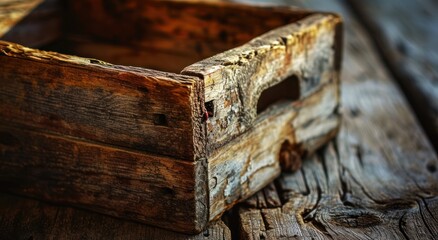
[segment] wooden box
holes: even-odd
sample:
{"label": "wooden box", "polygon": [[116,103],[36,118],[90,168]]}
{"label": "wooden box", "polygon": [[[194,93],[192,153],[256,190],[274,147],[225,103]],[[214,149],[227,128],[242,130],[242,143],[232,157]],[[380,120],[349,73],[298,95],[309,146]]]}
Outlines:
{"label": "wooden box", "polygon": [[219,218],[224,211],[259,190],[279,175],[282,167],[289,170],[300,168],[300,156],[310,154],[336,134],[340,123],[339,104],[339,76],[341,52],[341,19],[334,14],[318,13],[295,8],[248,6],[226,3],[214,3],[129,0],[125,1],[81,0],[61,1],[51,0],[43,2],[30,0],[15,6],[3,3],[0,17],[2,38],[0,42],[0,176],[1,189],[58,203],[72,205],[181,232],[192,233],[201,231],[209,221]]}

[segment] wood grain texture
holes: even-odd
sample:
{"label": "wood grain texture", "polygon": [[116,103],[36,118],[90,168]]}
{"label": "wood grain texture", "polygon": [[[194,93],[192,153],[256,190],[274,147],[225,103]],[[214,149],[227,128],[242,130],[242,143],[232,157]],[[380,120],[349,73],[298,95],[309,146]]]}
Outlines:
{"label": "wood grain texture", "polygon": [[300,155],[309,154],[336,135],[340,121],[340,116],[337,111],[339,103],[336,99],[338,88],[336,84],[324,86],[320,91],[301,101],[295,102],[292,108],[286,104],[278,106],[269,114],[264,115],[254,124],[254,128],[233,140],[210,157],[209,161],[210,219],[215,219],[224,211],[230,208],[236,203],[247,198],[276,178],[281,172],[280,158],[281,148],[285,142],[292,146],[291,152]]}
{"label": "wood grain texture", "polygon": [[[336,146],[333,142],[328,148],[304,162],[302,170],[295,174],[284,174],[276,183],[276,187],[271,190],[265,189],[262,195],[258,195],[257,205],[254,206],[254,201],[240,207],[238,211],[240,235],[240,239],[291,239],[295,238],[312,239],[435,239],[438,233],[436,228],[437,204],[438,200],[436,189],[436,176],[425,171],[430,182],[424,185],[416,186],[415,180],[409,181],[403,176],[396,177],[396,174],[408,174],[411,168],[405,169],[398,168],[390,177],[391,181],[385,181],[383,177],[388,178],[387,173],[392,171],[392,166],[387,165],[382,166],[380,159],[373,163],[365,163],[362,168],[358,159],[341,160],[342,154],[338,155]],[[282,201],[281,205],[271,203],[277,201],[277,194]],[[385,168],[379,174],[375,168]],[[372,167],[373,164],[379,167]]]}
{"label": "wood grain texture", "polygon": [[82,141],[29,130],[0,123],[0,157],[2,161],[0,168],[0,183],[1,189],[58,203],[68,204],[122,218],[161,226],[159,227],[192,233],[201,231],[206,224],[208,211],[205,207],[206,195],[205,184],[197,186],[198,182],[205,183],[204,176],[199,176],[198,162],[187,162],[138,152],[134,152]]}
{"label": "wood grain texture", "polygon": [[[148,1],[132,0],[121,2],[113,0],[108,1],[98,0],[69,1],[70,19],[69,23],[72,30],[66,38],[70,40],[72,45],[76,46],[74,50],[86,56],[96,57],[121,64],[127,64],[123,61],[135,63],[128,55],[132,55],[135,61],[136,52],[149,52],[149,54],[142,54],[151,59],[156,53],[166,58],[166,54],[171,53],[184,61],[173,61],[169,57],[167,61],[151,63],[152,66],[164,71],[179,72],[185,67],[200,60],[241,45],[270,30],[290,23],[307,16],[310,12],[294,8],[284,8],[248,6],[217,2],[187,1]],[[78,36],[86,42],[110,43],[117,46],[115,49],[124,50],[111,55],[101,48],[94,49],[90,52],[82,47],[81,41],[76,40]],[[84,4],[93,15],[83,11]],[[145,66],[153,61],[146,61],[140,65]]]}
{"label": "wood grain texture", "polygon": [[210,224],[203,232],[195,235],[187,235],[173,232],[142,224],[114,218],[99,214],[73,208],[58,206],[34,200],[1,193],[0,196],[0,231],[2,238],[6,240],[13,239],[33,239],[37,240],[48,239],[159,239],[182,240],[219,239],[231,239],[231,234],[224,222],[220,220]]}
{"label": "wood grain texture", "polygon": [[[336,37],[341,33],[336,31],[340,24],[340,20],[336,16],[314,14],[292,24],[279,28],[257,38],[242,46],[228,51],[186,67],[181,73],[200,77],[204,81],[205,93],[205,101],[210,103],[214,106],[214,110],[210,115],[207,121],[207,151],[210,155],[216,151],[221,151],[221,147],[241,134],[252,128],[257,118],[257,108],[258,100],[262,92],[267,89],[291,76],[298,78],[299,84],[299,99],[303,99],[319,90],[325,85],[339,83],[339,58],[336,58],[341,50]],[[302,118],[310,118],[303,121],[310,121],[311,116],[303,114]],[[299,139],[296,143],[304,142]],[[336,94],[332,97],[337,100]]]}
{"label": "wood grain texture", "polygon": [[438,18],[435,13],[438,11],[438,2],[431,0],[411,1],[363,1],[349,0],[348,2],[352,5],[370,31],[370,35],[378,42],[379,49],[395,77],[401,85],[419,118],[436,151],[438,150],[438,46],[435,41],[438,36]]}
{"label": "wood grain texture", "polygon": [[[294,174],[284,174],[276,181],[274,186],[263,190],[262,194],[256,194],[257,200],[252,199],[238,208],[239,224],[238,229],[241,239],[288,239],[293,238],[320,239],[435,239],[438,235],[437,227],[438,205],[438,173],[436,169],[438,165],[438,159],[407,105],[406,101],[384,67],[364,30],[354,19],[340,1],[328,1],[313,0],[303,2],[294,0],[293,3],[320,10],[328,10],[342,13],[346,23],[346,51],[343,69],[342,96],[344,119],[338,138],[322,151],[303,162],[302,170]],[[280,206],[277,199],[281,200]],[[269,202],[277,204],[265,204]]]}
{"label": "wood grain texture", "polygon": [[[157,225],[164,228],[191,233],[201,231],[208,221],[219,218],[223,212],[260,189],[279,175],[281,166],[292,165],[291,161],[301,161],[298,156],[311,153],[335,135],[340,122],[339,110],[340,30],[340,18],[332,14],[314,14],[293,8],[248,7],[243,5],[184,2],[147,2],[131,1],[121,4],[117,2],[88,2],[93,14],[80,13],[76,2],[70,2],[72,13],[79,15],[70,21],[82,25],[70,34],[90,34],[91,38],[101,38],[103,46],[113,47],[119,44],[134,44],[129,47],[147,47],[155,50],[172,52],[176,57],[182,53],[177,47],[165,44],[184,42],[183,51],[196,57],[199,52],[196,43],[205,42],[209,44],[209,54],[225,50],[281,25],[289,24],[273,30],[243,45],[187,67],[181,75],[110,64],[103,61],[32,49],[4,41],[0,41],[0,62],[3,68],[0,79],[4,87],[0,90],[2,167],[0,177],[2,186],[10,191],[59,203],[70,204],[115,216]],[[258,99],[265,90],[293,77],[299,84],[289,87],[290,92],[298,92],[296,101],[291,100],[281,103],[266,101],[265,111],[258,112]],[[125,23],[112,26],[112,21],[125,17],[128,12],[139,18],[127,17],[136,32],[147,31],[137,36],[130,36],[130,32],[115,36],[102,29],[123,27]],[[240,17],[247,17],[243,26],[235,26]],[[188,23],[206,27],[201,32]],[[174,12],[172,7],[180,7],[180,12]],[[174,166],[181,163],[181,170]],[[259,25],[254,25],[254,21],[261,21]],[[240,31],[244,27],[249,31]],[[119,163],[129,161],[126,165]]]}
{"label": "wood grain texture", "polygon": [[[94,2],[91,25],[98,23],[105,27],[112,18],[102,18],[99,14],[108,15],[107,11],[128,11],[134,5],[139,7],[131,10],[140,14],[148,13],[142,21],[152,27],[148,31],[164,41],[159,41],[147,35],[131,47],[139,46],[143,40],[151,42],[150,48],[168,51],[177,56],[180,50],[164,45],[166,41],[187,42],[196,37],[196,41],[208,43],[216,51],[250,39],[259,34],[286,23],[293,23],[271,31],[239,47],[187,67],[181,75],[110,64],[99,60],[76,57],[52,52],[34,50],[2,41],[0,60],[6,68],[0,77],[5,86],[0,92],[5,142],[2,147],[6,152],[1,156],[8,162],[23,162],[26,171],[36,170],[26,175],[19,164],[5,165],[2,183],[12,191],[57,202],[72,204],[116,216],[139,221],[178,231],[200,232],[208,221],[219,218],[223,212],[251,195],[273,180],[294,156],[311,153],[335,135],[340,122],[339,110],[340,19],[332,14],[313,14],[292,8],[266,8],[229,4],[150,2],[144,6],[137,1],[132,1],[128,3],[109,7],[107,2]],[[168,164],[175,158],[175,165],[181,161],[191,161],[179,176],[183,180],[177,184],[171,180],[159,182],[165,172],[158,171],[157,183],[148,178],[144,192],[151,195],[148,203],[139,207],[139,201],[146,196],[139,188],[143,187],[140,182],[127,184],[105,179],[106,174],[121,178],[117,165],[120,158],[101,155],[108,148],[133,154],[134,161],[143,160],[134,154],[143,155],[145,163],[150,158]],[[96,185],[88,186],[85,176],[74,175],[76,180],[72,183],[63,165],[69,166],[72,159],[80,160],[70,148],[75,145],[78,151],[86,151],[97,159],[95,165],[85,160],[83,169],[105,166],[106,172],[96,172]],[[297,86],[289,86],[289,92],[298,92],[297,101],[265,103],[268,108],[257,115],[258,98],[265,90],[289,78],[296,78]],[[221,34],[230,34],[237,39],[220,38],[214,43],[215,33],[204,31],[202,36],[186,22],[183,28],[183,38],[172,30],[181,19],[211,28],[219,26]],[[239,32],[234,14],[250,17],[244,21],[264,21],[249,31]],[[144,175],[134,166],[126,166],[127,173],[122,177],[135,181]],[[95,31],[90,36],[108,40],[113,37],[86,25],[81,31]],[[124,189],[129,196],[124,200],[120,194],[108,196],[108,185]],[[115,42],[106,45],[131,43],[132,39],[116,38]],[[46,163],[50,172],[41,172],[32,168],[34,162],[43,169]],[[181,13],[175,13],[170,9],[175,6],[182,6]],[[174,199],[167,199],[161,195],[166,193],[175,194]],[[193,10],[207,8],[207,16]],[[156,202],[156,211],[144,212]],[[159,15],[149,14],[152,8],[163,14]],[[24,143],[18,139],[25,139],[26,134],[32,139]],[[224,22],[223,18],[226,12],[232,17]],[[42,134],[54,142],[46,141],[37,134]],[[90,15],[81,13],[77,21]],[[173,218],[169,223],[163,223],[164,218]],[[185,205],[180,209],[176,209],[175,203]],[[93,150],[87,149],[87,144],[94,144]],[[185,49],[196,55],[196,49]],[[29,130],[18,132],[19,126]],[[129,19],[133,25],[139,19]],[[26,156],[32,156],[30,162],[26,162]],[[185,214],[187,223],[180,221]],[[160,218],[158,211],[166,212]],[[27,63],[30,67],[21,69]],[[222,134],[225,138],[217,139]]]}
{"label": "wood grain texture", "polygon": [[[1,183],[4,189],[47,200],[75,205],[111,215],[190,233],[202,231],[207,222],[207,182],[204,138],[202,82],[198,78],[137,68],[112,65],[101,61],[30,49],[1,40],[1,70],[0,111],[2,131],[0,144],[2,164],[1,171]],[[166,172],[170,167],[176,172]],[[181,170],[176,166],[181,164]]]}
{"label": "wood grain texture", "polygon": [[112,65],[98,60],[82,58],[50,52],[34,50],[6,42],[0,42],[0,62],[2,69],[0,76],[2,87],[0,91],[0,115],[3,120],[43,129],[54,134],[61,134],[107,144],[170,156],[187,161],[193,161],[202,156],[202,130],[194,126],[202,121],[201,106],[195,107],[202,88],[198,78],[137,68]]}
{"label": "wood grain texture", "polygon": [[[303,169],[294,174],[284,174],[276,181],[233,210],[238,216],[237,220],[227,219],[236,224],[230,227],[233,235],[245,239],[392,239],[437,239],[438,200],[437,171],[438,161],[401,93],[379,59],[376,50],[371,47],[369,36],[344,6],[343,1],[323,0],[291,1],[286,2],[317,9],[341,12],[346,22],[346,51],[344,65],[342,93],[344,120],[339,137],[322,151],[303,162]],[[35,238],[79,238],[80,233],[91,238],[176,238],[176,234],[138,224],[130,223],[75,209],[66,210],[23,198],[2,195],[0,202],[0,232],[14,239],[18,238],[27,239],[34,233]],[[219,222],[219,230],[209,230],[211,239],[232,239],[225,225]],[[199,235],[192,238],[203,238]],[[182,238],[191,236],[177,236]]]}
{"label": "wood grain texture", "polygon": [[56,0],[2,0],[0,3],[0,40],[9,41],[25,45],[31,47],[38,47],[52,42],[60,37],[62,33],[62,1]]}
{"label": "wood grain texture", "polygon": [[[280,174],[280,152],[283,144],[287,143],[292,146],[287,154],[310,154],[336,134],[340,122],[339,109],[339,53],[340,49],[339,36],[340,22],[338,16],[313,14],[289,25],[273,30],[240,47],[230,50],[194,64],[184,69],[182,73],[200,77],[205,83],[205,101],[209,103],[212,110],[207,120],[207,154],[208,162],[210,219],[215,219],[238,202],[248,197],[270,182]],[[269,108],[257,116],[257,106],[259,97],[263,91],[292,76],[297,77],[300,98],[295,101],[287,101],[283,104],[275,103]]]}

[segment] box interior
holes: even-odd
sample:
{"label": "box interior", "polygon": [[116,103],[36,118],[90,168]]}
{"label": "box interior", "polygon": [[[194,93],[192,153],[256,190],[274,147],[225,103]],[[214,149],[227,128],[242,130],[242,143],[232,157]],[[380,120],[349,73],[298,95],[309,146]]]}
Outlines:
{"label": "box interior", "polygon": [[81,0],[69,1],[48,0],[44,1],[35,1],[34,5],[22,6],[20,10],[23,16],[3,34],[2,39],[22,44],[26,46],[84,57],[97,59],[116,64],[142,67],[164,71],[178,73],[186,66],[219,53],[241,45],[262,34],[277,27],[294,22],[308,15],[308,12],[301,10],[294,12],[280,8],[272,7],[251,7],[235,4],[170,1],[147,1],[133,0],[127,1]]}

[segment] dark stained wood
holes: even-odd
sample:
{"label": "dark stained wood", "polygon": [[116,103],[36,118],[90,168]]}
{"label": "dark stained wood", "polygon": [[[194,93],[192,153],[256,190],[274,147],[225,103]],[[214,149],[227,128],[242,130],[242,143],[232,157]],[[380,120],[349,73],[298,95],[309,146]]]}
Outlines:
{"label": "dark stained wood", "polygon": [[[321,152],[303,161],[303,169],[293,174],[284,173],[275,183],[282,205],[277,207],[268,207],[267,204],[255,205],[253,200],[238,207],[239,225],[232,231],[239,231],[239,236],[243,239],[288,239],[292,238],[317,239],[436,239],[438,235],[438,174],[437,170],[438,160],[430,144],[415,119],[402,94],[384,67],[363,28],[350,14],[341,1],[310,0],[292,2],[302,6],[342,13],[346,23],[346,47],[342,85],[343,123],[338,138]],[[257,197],[266,195],[258,193]]]}
{"label": "dark stained wood", "polygon": [[196,60],[193,55],[189,55],[175,54],[175,52],[156,49],[145,48],[115,43],[110,43],[100,40],[96,40],[80,36],[81,37],[76,36],[72,37],[67,37],[61,41],[48,46],[48,49],[58,52],[104,60],[116,64],[120,64],[128,66],[135,66],[164,71],[178,73],[185,67],[195,62]]}
{"label": "dark stained wood", "polygon": [[[208,211],[205,207],[206,195],[205,184],[198,187],[198,182],[204,182],[204,176],[199,176],[197,164],[138,152],[134,152],[101,145],[33,131],[6,125],[0,122],[0,142],[2,163],[0,167],[0,189],[59,203],[68,204],[118,217],[150,224],[155,224],[168,229],[173,229],[192,233],[201,231],[206,224]],[[204,207],[200,208],[199,203]]]}
{"label": "dark stained wood", "polygon": [[415,0],[399,1],[395,0],[385,1],[374,0],[370,1],[350,0],[348,2],[352,5],[363,21],[370,30],[370,34],[376,41],[382,54],[397,80],[401,85],[411,103],[413,109],[417,114],[436,151],[438,151],[438,56],[438,46],[437,42],[438,34],[438,18],[436,14],[438,10],[438,2],[433,0]]}
{"label": "dark stained wood", "polygon": [[82,138],[98,142],[174,157],[181,160],[192,161],[200,155],[195,148],[193,140],[196,135],[192,120],[202,121],[201,109],[194,109],[192,98],[196,100],[198,93],[198,78],[137,68],[113,65],[96,60],[76,57],[50,52],[34,50],[5,42],[0,42],[0,63],[2,67],[0,78],[2,85],[0,89],[0,116],[3,120],[43,129],[48,132]]}
{"label": "dark stained wood", "polygon": [[191,233],[201,231],[207,222],[208,212],[205,166],[203,114],[202,83],[198,78],[138,68],[113,65],[101,61],[30,49],[0,40],[0,61],[2,68],[0,75],[2,86],[0,90],[0,129],[1,180],[2,189],[52,201],[70,204],[115,216]]}
{"label": "dark stained wood", "polygon": [[0,40],[9,41],[25,45],[31,47],[39,47],[57,40],[62,35],[62,26],[63,22],[62,15],[62,1],[56,0],[2,0],[0,3]]}
{"label": "dark stained wood", "polygon": [[[248,6],[217,2],[187,1],[153,1],[131,0],[122,2],[102,0],[77,0],[68,2],[70,16],[68,22],[72,31],[65,37],[75,46],[74,50],[83,55],[121,64],[127,64],[123,61],[137,63],[126,56],[132,55],[136,59],[136,52],[151,52],[147,58],[154,58],[155,53],[166,59],[166,53],[176,55],[179,61],[173,61],[171,57],[167,57],[168,61],[155,62],[150,65],[164,71],[179,72],[188,65],[243,44],[260,35],[270,30],[296,21],[312,13],[311,12],[293,8],[284,8]],[[108,55],[108,50],[98,43],[113,43],[120,52]],[[92,42],[97,48],[86,47],[82,49],[81,42]],[[148,67],[147,63],[152,62],[147,60],[139,66]],[[87,5],[87,12],[83,7]]]}
{"label": "dark stained wood", "polygon": [[6,240],[11,239],[33,239],[37,240],[44,239],[163,239],[178,240],[223,239],[231,239],[230,231],[224,223],[220,220],[212,223],[201,233],[194,235],[189,235],[173,232],[142,224],[114,218],[99,214],[77,209],[61,206],[57,206],[34,200],[1,193],[0,196],[0,230],[1,238]]}

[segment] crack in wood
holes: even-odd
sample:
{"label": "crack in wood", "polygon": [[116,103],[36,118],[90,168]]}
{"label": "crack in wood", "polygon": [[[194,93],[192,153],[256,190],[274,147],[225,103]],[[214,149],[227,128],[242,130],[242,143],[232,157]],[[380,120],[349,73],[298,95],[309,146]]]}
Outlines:
{"label": "crack in wood", "polygon": [[424,225],[429,232],[431,236],[434,236],[433,232],[428,224],[428,221],[426,221],[423,211],[422,207],[423,203],[421,197],[420,199],[416,201],[416,202],[418,206],[420,215],[422,220],[424,224]]}
{"label": "crack in wood", "polygon": [[405,219],[404,221],[405,215],[409,212],[406,212],[400,217],[398,226],[400,231],[405,239],[408,240],[410,239],[407,234],[405,230],[404,229],[404,228],[406,225]]}

